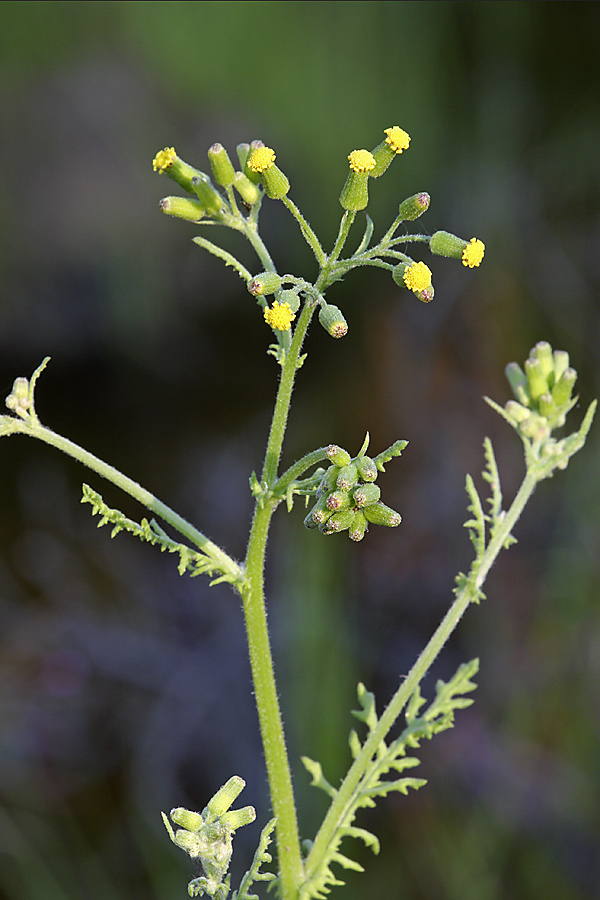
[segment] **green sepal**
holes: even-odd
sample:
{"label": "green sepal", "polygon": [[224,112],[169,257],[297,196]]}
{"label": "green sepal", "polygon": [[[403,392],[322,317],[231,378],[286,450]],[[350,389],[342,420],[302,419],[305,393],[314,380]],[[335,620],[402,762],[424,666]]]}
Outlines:
{"label": "green sepal", "polygon": [[356,172],[351,169],[348,174],[348,177],[340,195],[339,201],[342,207],[349,211],[358,211],[367,207],[368,203],[368,188],[369,172]]}
{"label": "green sepal", "polygon": [[429,243],[430,249],[433,254],[446,257],[462,259],[463,253],[468,244],[467,241],[455,235],[445,231],[437,231],[432,236]]}

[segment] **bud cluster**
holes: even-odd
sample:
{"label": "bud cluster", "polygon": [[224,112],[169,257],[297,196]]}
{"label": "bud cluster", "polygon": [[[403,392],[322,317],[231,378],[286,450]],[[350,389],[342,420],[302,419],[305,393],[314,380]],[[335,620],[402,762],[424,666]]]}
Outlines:
{"label": "bud cluster", "polygon": [[534,440],[545,439],[553,429],[563,426],[567,414],[577,401],[572,395],[578,373],[569,366],[569,354],[565,351],[553,350],[548,342],[543,341],[536,344],[522,368],[515,362],[509,363],[506,368],[506,375],[516,399],[508,401],[504,409],[506,416],[513,425],[524,437]]}
{"label": "bud cluster", "polygon": [[381,489],[374,483],[378,476],[378,470],[375,460],[361,453],[356,458],[351,458],[349,453],[337,445],[330,445],[326,452],[331,464],[324,474],[316,494],[317,502],[305,518],[304,523],[307,528],[317,528],[325,535],[347,530],[350,538],[355,541],[362,540],[370,523],[392,527],[399,526],[402,517],[391,508],[380,502]]}

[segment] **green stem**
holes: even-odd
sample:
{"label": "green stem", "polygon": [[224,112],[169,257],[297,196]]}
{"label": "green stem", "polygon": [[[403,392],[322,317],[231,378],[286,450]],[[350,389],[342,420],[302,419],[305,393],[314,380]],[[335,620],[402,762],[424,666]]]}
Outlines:
{"label": "green stem", "polygon": [[14,418],[2,416],[10,422],[10,433],[21,433],[38,439],[60,450],[88,467],[135,499],[171,526],[215,561],[223,572],[234,576],[236,582],[242,581],[244,577],[243,569],[219,547],[173,510],[136,482],[77,444],[47,428],[36,421],[31,424]]}
{"label": "green stem", "polygon": [[[281,896],[286,900],[294,900],[303,878],[303,871],[295,804],[287,751],[275,681],[266,615],[264,591],[264,563],[269,524],[279,500],[272,498],[261,504],[256,504],[245,561],[246,584],[241,588],[254,689],[270,790],[273,813],[277,817],[276,838],[278,850]],[[307,301],[299,318],[290,347],[283,364],[265,458],[261,482],[269,488],[273,485],[277,475],[293,387],[301,348],[315,305],[313,301]]]}
{"label": "green stem", "polygon": [[459,593],[430,640],[386,708],[345,777],[323,821],[305,864],[306,884],[318,869],[339,824],[343,818],[361,779],[380,745],[396,721],[405,705],[456,627],[470,603],[475,601],[493,563],[498,556],[540,479],[528,471],[512,504],[484,553],[474,582],[469,581]]}
{"label": "green stem", "polygon": [[298,223],[303,236],[311,248],[320,267],[324,266],[327,260],[327,257],[314,231],[297,207],[289,197],[283,196],[282,202],[291,213]]}
{"label": "green stem", "polygon": [[338,258],[345,244],[351,227],[356,217],[356,211],[348,211],[346,210],[343,215],[341,220],[337,239],[330,256],[328,262],[330,264],[334,263]]}

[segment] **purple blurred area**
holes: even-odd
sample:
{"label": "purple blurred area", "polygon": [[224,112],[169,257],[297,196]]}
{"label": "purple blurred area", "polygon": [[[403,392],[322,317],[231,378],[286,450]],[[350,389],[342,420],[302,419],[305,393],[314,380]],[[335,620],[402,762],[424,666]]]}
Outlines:
{"label": "purple blurred area", "polygon": [[[0,385],[8,396],[15,376],[29,376],[46,355],[52,358],[37,387],[37,410],[43,422],[125,471],[241,559],[252,509],[248,474],[260,469],[278,374],[260,312],[234,272],[193,245],[194,226],[161,215],[157,202],[178,187],[151,171],[155,151],[172,144],[189,163],[207,170],[206,149],[219,140],[235,158],[235,144],[259,137],[273,148],[292,185],[290,194],[328,246],[335,239],[349,151],[378,144],[383,128],[397,123],[411,134],[411,146],[371,189],[370,213],[381,236],[404,197],[427,189],[433,201],[420,226],[483,239],[487,250],[481,269],[468,270],[453,260],[423,257],[433,271],[436,299],[424,306],[379,270],[354,272],[327,295],[345,311],[349,336],[334,343],[315,322],[295,393],[283,464],[333,440],[356,454],[368,429],[374,454],[401,437],[411,443],[380,479],[384,499],[404,516],[399,530],[372,529],[361,545],[303,530],[301,504],[275,518],[268,572],[270,623],[304,838],[312,838],[325,805],[298,761],[302,753],[319,759],[334,785],[346,771],[356,683],[361,679],[384,705],[448,607],[455,573],[471,564],[463,478],[470,471],[482,490],[482,437],[492,437],[508,503],[524,469],[519,441],[481,399],[509,399],[502,368],[542,339],[568,352],[581,378],[573,428],[599,389],[599,3],[353,2],[4,2],[0,5]],[[138,521],[146,512],[57,452],[18,435],[0,444],[0,898],[114,900],[184,896],[192,867],[169,843],[158,813],[180,805],[199,810],[232,773],[248,781],[240,800],[257,806],[258,822],[236,836],[232,885],[248,866],[269,806],[239,603],[226,587],[178,576],[175,559],[122,533],[112,541],[80,502],[82,480]],[[493,568],[482,607],[470,609],[423,691],[476,655],[482,662],[474,705],[420,754],[428,786],[410,797],[393,796],[359,822],[382,837],[378,859],[352,847],[368,874],[346,873],[340,898],[401,897],[411,900],[592,900],[600,895],[600,689],[600,487],[597,426],[568,471],[540,487],[516,532],[519,543]],[[316,267],[293,222],[278,203],[264,202],[261,229],[280,271],[313,277]],[[237,235],[215,235],[254,272],[259,268]]]}

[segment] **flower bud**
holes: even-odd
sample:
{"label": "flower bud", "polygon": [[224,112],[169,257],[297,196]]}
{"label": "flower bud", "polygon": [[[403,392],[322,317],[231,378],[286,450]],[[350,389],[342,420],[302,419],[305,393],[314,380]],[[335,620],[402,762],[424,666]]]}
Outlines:
{"label": "flower bud", "polygon": [[281,277],[276,273],[271,271],[267,271],[258,274],[247,283],[248,291],[254,296],[262,296],[276,293],[281,288]]}
{"label": "flower bud", "polygon": [[[337,445],[332,444],[327,447],[326,454],[327,458],[336,466],[340,468],[350,465],[351,459],[350,454],[345,450]],[[339,472],[335,473],[335,482],[336,484]],[[329,474],[327,472],[324,478]],[[331,469],[327,471],[331,473]]]}
{"label": "flower bud", "polygon": [[412,221],[416,219],[428,209],[430,204],[430,195],[425,192],[420,192],[404,200],[399,206],[399,218],[403,221]]}
{"label": "flower bud", "polygon": [[562,373],[552,388],[551,392],[554,400],[559,409],[570,402],[572,394],[577,378],[577,373],[575,369],[568,367]]}
{"label": "flower bud", "polygon": [[563,373],[569,366],[569,355],[567,351],[554,350],[553,355],[554,377],[555,384],[560,379]]}
{"label": "flower bud", "polygon": [[341,468],[337,480],[337,486],[340,491],[349,491],[358,483],[358,472],[356,466],[352,463],[351,463]]}
{"label": "flower bud", "polygon": [[350,539],[354,541],[361,541],[368,529],[368,522],[362,510],[358,510],[354,515],[352,522],[349,527],[348,532]]}
{"label": "flower bud", "polygon": [[551,374],[554,376],[554,360],[551,345],[546,341],[540,341],[535,346],[531,352],[532,357],[537,358],[540,362],[543,376],[548,380]]}
{"label": "flower bud", "polygon": [[250,180],[244,173],[236,171],[233,185],[240,195],[242,199],[248,206],[252,206],[258,201],[261,196],[261,192],[257,185]]}
{"label": "flower bud", "polygon": [[209,215],[214,215],[221,210],[223,203],[223,198],[213,186],[208,176],[201,174],[191,178],[191,185],[199,200]]}
{"label": "flower bud", "polygon": [[378,471],[375,462],[370,457],[364,456],[356,459],[355,464],[361,479],[366,482],[374,482],[378,476]]}
{"label": "flower bud", "polygon": [[325,534],[330,534],[339,532],[348,529],[352,523],[355,515],[354,510],[350,509],[337,512],[330,516],[325,523],[319,526],[319,530]]}
{"label": "flower bud", "polygon": [[216,183],[224,187],[228,187],[233,184],[235,177],[235,171],[228,154],[225,148],[219,143],[215,143],[208,149],[208,156],[214,178]]}
{"label": "flower bud", "polygon": [[245,825],[254,822],[256,818],[256,812],[254,807],[250,806],[247,806],[242,808],[226,812],[221,816],[221,820],[232,832]]}
{"label": "flower bud", "polygon": [[236,150],[241,170],[244,171],[246,166],[247,159],[250,151],[250,144],[244,142],[237,145]]}
{"label": "flower bud", "polygon": [[335,338],[340,338],[346,335],[348,330],[348,325],[340,309],[336,306],[326,303],[321,306],[318,316],[320,323],[331,336]]}
{"label": "flower bud", "polygon": [[538,404],[539,411],[542,416],[547,419],[555,419],[557,412],[556,404],[550,392],[546,392],[539,397]]}
{"label": "flower bud", "polygon": [[369,151],[363,150],[355,150],[350,153],[348,157],[350,169],[347,179],[339,199],[343,208],[349,211],[358,211],[364,209],[368,204],[368,180],[369,174],[375,167],[375,159]]}
{"label": "flower bud", "polygon": [[517,425],[524,421],[531,414],[531,410],[527,408],[520,403],[514,400],[509,400],[505,405],[505,411],[512,421]]}
{"label": "flower bud", "polygon": [[6,407],[23,418],[28,418],[31,403],[29,395],[29,380],[24,377],[17,377],[13,384],[12,390],[5,401]]}
{"label": "flower bud", "polygon": [[[318,490],[322,493],[328,493],[333,490],[334,490],[337,484],[337,479],[341,467],[336,464],[334,464],[327,469],[323,476]],[[340,450],[343,454],[347,453],[335,445],[331,445],[329,449]],[[348,453],[348,461],[351,459]]]}
{"label": "flower bud", "polygon": [[380,500],[381,490],[377,485],[371,483],[360,485],[354,489],[353,494],[355,505],[360,508],[376,502]]}
{"label": "flower bud", "polygon": [[395,527],[399,525],[401,521],[400,514],[384,504],[377,502],[363,508],[363,512],[368,522],[375,524],[391,527]]}
{"label": "flower bud", "polygon": [[239,776],[232,776],[217,792],[211,799],[204,810],[205,815],[209,814],[214,817],[218,817],[229,810],[231,806],[245,787],[245,781]]}
{"label": "flower bud", "polygon": [[188,221],[197,222],[205,215],[205,210],[203,206],[199,201],[177,196],[169,196],[162,199],[159,204],[162,211],[169,215],[181,218]]}
{"label": "flower bud", "polygon": [[350,508],[352,504],[352,497],[349,491],[336,490],[329,494],[326,501],[327,507],[333,512]]}
{"label": "flower bud", "polygon": [[370,174],[371,177],[376,178],[380,177],[386,170],[396,155],[402,153],[404,149],[408,148],[410,141],[410,136],[402,129],[398,126],[394,126],[384,130],[386,137],[384,141],[375,148],[372,152],[375,161],[375,165]]}
{"label": "flower bud", "polygon": [[530,357],[525,361],[524,366],[528,384],[529,391],[532,401],[537,401],[540,396],[548,390],[548,380],[544,375],[542,365],[539,359],[535,357]]}
{"label": "flower bud", "polygon": [[519,402],[525,406],[530,406],[530,399],[528,391],[528,384],[527,377],[519,365],[515,362],[511,362],[505,368],[505,374],[515,397]]}
{"label": "flower bud", "polygon": [[173,808],[170,813],[171,820],[176,824],[180,825],[188,831],[195,832],[199,831],[204,825],[202,814],[182,808]]}
{"label": "flower bud", "polygon": [[278,299],[280,304],[287,304],[293,313],[297,313],[300,307],[301,302],[298,290],[296,289],[287,289],[280,292]]}
{"label": "flower bud", "polygon": [[328,508],[327,503],[328,496],[323,494],[317,501],[311,512],[312,518],[315,525],[319,526],[326,522],[333,512]]}

